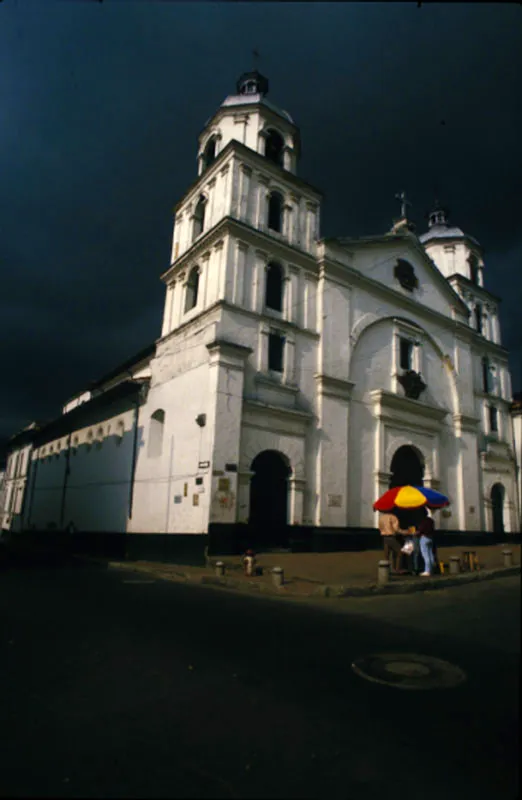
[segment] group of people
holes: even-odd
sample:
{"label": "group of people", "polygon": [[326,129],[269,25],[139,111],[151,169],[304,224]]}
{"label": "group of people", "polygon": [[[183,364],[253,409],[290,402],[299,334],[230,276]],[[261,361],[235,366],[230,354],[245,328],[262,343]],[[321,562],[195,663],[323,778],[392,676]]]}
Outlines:
{"label": "group of people", "polygon": [[[434,539],[434,522],[427,509],[424,507],[415,511],[404,512],[399,516],[400,512],[394,513],[384,513],[380,515],[379,528],[383,541],[385,559],[390,561],[392,572],[396,574],[405,574],[409,572],[424,577],[432,576],[438,569],[438,564]],[[408,562],[408,569],[404,568],[405,558]],[[421,565],[421,557],[423,561],[423,569]]]}

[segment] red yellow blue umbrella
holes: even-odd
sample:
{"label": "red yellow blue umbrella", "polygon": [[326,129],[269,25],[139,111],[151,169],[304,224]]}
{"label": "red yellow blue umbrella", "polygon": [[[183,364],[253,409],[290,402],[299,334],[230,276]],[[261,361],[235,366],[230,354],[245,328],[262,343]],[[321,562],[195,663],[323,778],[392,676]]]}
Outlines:
{"label": "red yellow blue umbrella", "polygon": [[404,509],[416,509],[425,506],[431,509],[437,509],[447,506],[450,502],[448,497],[430,488],[407,485],[393,488],[384,493],[373,505],[373,510],[384,512],[391,511],[394,507]]}

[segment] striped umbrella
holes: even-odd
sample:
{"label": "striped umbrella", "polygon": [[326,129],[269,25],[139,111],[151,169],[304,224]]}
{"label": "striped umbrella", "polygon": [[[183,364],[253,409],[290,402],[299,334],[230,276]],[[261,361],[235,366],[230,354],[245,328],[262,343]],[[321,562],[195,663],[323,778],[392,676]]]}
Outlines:
{"label": "striped umbrella", "polygon": [[450,502],[448,497],[430,488],[407,485],[393,488],[384,493],[373,505],[373,510],[384,512],[390,512],[393,508],[408,509],[417,509],[425,506],[430,509],[436,509],[448,506]]}

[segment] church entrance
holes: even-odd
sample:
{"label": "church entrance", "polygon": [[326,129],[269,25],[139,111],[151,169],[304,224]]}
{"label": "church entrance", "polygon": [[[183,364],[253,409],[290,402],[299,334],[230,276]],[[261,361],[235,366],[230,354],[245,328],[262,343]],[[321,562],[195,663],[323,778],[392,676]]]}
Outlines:
{"label": "church entrance", "polygon": [[[422,459],[417,450],[411,446],[401,446],[395,453],[392,459],[391,466],[391,474],[389,489],[404,485],[423,486],[424,468],[424,464]],[[420,520],[418,511],[410,510],[396,511],[402,528],[406,528],[412,525],[416,525]]]}
{"label": "church entrance", "polygon": [[491,492],[491,498],[493,521],[493,532],[497,534],[504,534],[504,515],[503,511],[504,503],[504,486],[498,483],[493,485]]}
{"label": "church entrance", "polygon": [[417,451],[411,446],[402,446],[394,454],[391,464],[391,474],[389,488],[406,485],[423,486],[424,468],[423,462]]}
{"label": "church entrance", "polygon": [[288,507],[288,478],[291,472],[286,459],[282,454],[276,451],[267,450],[258,454],[252,463],[251,470],[254,474],[251,479],[250,492],[250,505],[249,524],[254,538],[259,545],[282,546],[287,543]]}

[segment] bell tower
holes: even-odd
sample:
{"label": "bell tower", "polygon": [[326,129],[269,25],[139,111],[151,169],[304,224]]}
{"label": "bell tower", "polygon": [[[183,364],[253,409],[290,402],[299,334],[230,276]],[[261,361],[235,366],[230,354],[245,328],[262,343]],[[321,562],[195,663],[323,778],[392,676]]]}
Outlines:
{"label": "bell tower", "polygon": [[[300,132],[289,113],[268,100],[269,80],[256,68],[241,74],[236,82],[234,94],[227,96],[212,117],[208,119],[198,138],[197,178],[176,207],[172,248],[171,266],[162,277],[167,287],[162,337],[221,301],[258,313],[263,313],[268,296],[274,313],[293,322],[299,307],[298,295],[301,290],[295,269],[290,270],[291,248],[314,258],[319,232],[320,192],[295,176],[300,153]],[[274,299],[276,281],[281,286],[279,300]],[[291,247],[286,257],[274,251],[278,249]],[[254,235],[258,241],[247,245],[246,240]]]}
{"label": "bell tower", "polygon": [[449,211],[436,200],[434,209],[428,214],[428,231],[419,237],[427,253],[452,286],[466,303],[470,311],[470,325],[477,333],[495,343],[500,344],[500,331],[497,298],[489,293],[485,288],[483,275],[484,263],[482,247],[476,239],[449,222]]}

